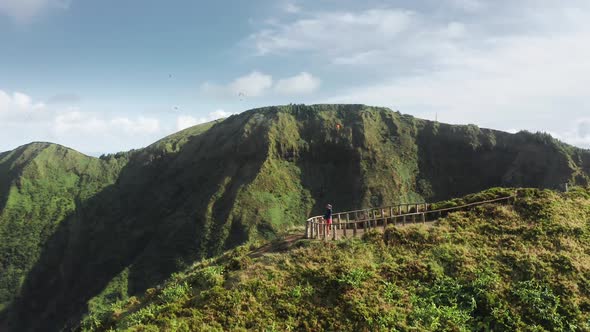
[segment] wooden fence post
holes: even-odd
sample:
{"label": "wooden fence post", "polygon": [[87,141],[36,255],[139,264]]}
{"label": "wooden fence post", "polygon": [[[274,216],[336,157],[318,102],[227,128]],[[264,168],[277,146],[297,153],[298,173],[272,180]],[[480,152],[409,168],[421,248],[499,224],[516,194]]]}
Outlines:
{"label": "wooden fence post", "polygon": [[313,223],[314,233],[314,239],[317,239],[319,236],[319,231],[317,219],[314,219],[314,225]]}
{"label": "wooden fence post", "polygon": [[349,223],[349,215],[347,212],[346,217],[346,224],[344,226],[343,233],[344,237],[347,237],[347,230]]}
{"label": "wooden fence post", "polygon": [[380,217],[378,214],[379,214],[379,211],[377,210],[373,210],[373,218],[374,216],[373,224],[373,228],[379,227],[378,226],[378,221]]}
{"label": "wooden fence post", "polygon": [[332,231],[332,240],[335,241],[336,239],[336,237],[337,225],[333,224],[331,225]]}
{"label": "wooden fence post", "polygon": [[319,221],[317,222],[318,238],[319,239],[321,240],[322,239],[321,235],[322,237],[322,227]]}

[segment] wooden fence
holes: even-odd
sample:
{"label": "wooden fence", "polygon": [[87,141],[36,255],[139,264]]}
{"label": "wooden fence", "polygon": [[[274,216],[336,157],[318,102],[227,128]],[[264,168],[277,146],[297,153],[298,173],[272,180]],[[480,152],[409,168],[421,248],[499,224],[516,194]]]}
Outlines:
{"label": "wooden fence", "polygon": [[513,200],[517,194],[509,196],[466,204],[460,206],[431,210],[432,204],[424,203],[401,204],[387,207],[366,209],[336,213],[332,217],[332,223],[328,231],[328,225],[325,221],[322,216],[316,216],[308,219],[306,225],[306,238],[311,239],[336,240],[342,237],[346,238],[350,236],[355,237],[361,235],[364,231],[381,227],[384,228],[391,224],[398,225],[404,225],[412,223],[424,223],[436,220],[447,215],[448,213],[466,209],[479,205],[502,202],[509,202]]}

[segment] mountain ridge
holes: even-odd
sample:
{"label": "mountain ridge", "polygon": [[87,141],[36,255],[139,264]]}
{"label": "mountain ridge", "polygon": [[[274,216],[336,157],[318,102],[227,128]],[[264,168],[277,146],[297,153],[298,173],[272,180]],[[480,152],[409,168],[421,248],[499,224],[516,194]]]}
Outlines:
{"label": "mountain ridge", "polygon": [[[80,201],[75,201],[75,191],[67,191],[70,209],[66,215],[51,219],[56,228],[37,242],[39,259],[31,260],[34,266],[11,277],[12,298],[18,295],[17,301],[10,306],[10,314],[20,330],[37,330],[44,326],[58,330],[80,319],[90,302],[110,301],[142,292],[193,261],[212,256],[252,239],[273,237],[286,228],[301,224],[311,213],[318,214],[328,200],[339,210],[409,201],[441,200],[496,186],[532,186],[558,188],[566,182],[588,183],[590,171],[590,153],[560,142],[547,135],[526,133],[511,134],[472,126],[455,126],[422,120],[387,109],[360,105],[288,105],[250,110],[227,118],[190,128],[162,139],[145,148],[82,160],[92,166],[90,189]],[[0,225],[19,221],[2,210]],[[22,288],[14,281],[23,278]],[[0,280],[7,274],[0,270]],[[69,169],[63,165],[55,169]]]}

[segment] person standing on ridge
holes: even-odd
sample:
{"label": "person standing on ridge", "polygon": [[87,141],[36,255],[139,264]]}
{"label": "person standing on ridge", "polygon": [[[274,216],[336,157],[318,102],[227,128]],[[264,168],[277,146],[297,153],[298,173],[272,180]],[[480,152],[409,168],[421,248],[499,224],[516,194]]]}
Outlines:
{"label": "person standing on ridge", "polygon": [[332,206],[331,204],[327,204],[326,209],[326,211],[324,215],[324,219],[326,223],[327,231],[327,235],[329,238],[330,234],[330,230],[332,222]]}

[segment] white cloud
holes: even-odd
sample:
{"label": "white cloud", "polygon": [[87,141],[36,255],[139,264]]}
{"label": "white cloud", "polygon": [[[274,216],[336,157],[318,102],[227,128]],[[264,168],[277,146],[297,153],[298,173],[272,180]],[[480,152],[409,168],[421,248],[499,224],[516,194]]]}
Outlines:
{"label": "white cloud", "polygon": [[386,44],[394,40],[410,27],[414,19],[412,11],[389,9],[372,9],[359,13],[343,12],[314,14],[311,18],[303,18],[291,23],[271,26],[249,36],[247,40],[247,45],[253,45],[259,55],[263,55],[305,50],[333,54],[364,49],[382,48]]}
{"label": "white cloud", "polygon": [[295,4],[291,2],[288,2],[284,4],[283,9],[285,12],[293,14],[299,13],[301,10],[301,8]]}
{"label": "white cloud", "polygon": [[27,95],[19,92],[15,92],[12,99],[15,106],[19,107],[20,108],[26,108],[30,106],[32,102],[32,99]]}
{"label": "white cloud", "polygon": [[179,116],[177,117],[176,126],[178,131],[206,122],[201,120],[203,119],[199,119],[191,116],[185,116],[187,115],[183,116]]}
{"label": "white cloud", "polygon": [[[484,48],[464,43],[455,46],[453,52],[440,52],[438,58],[425,60],[430,64],[437,63],[436,69],[420,73],[395,76],[378,83],[350,88],[328,100],[334,102],[366,103],[391,106],[419,115],[425,112],[437,110],[441,120],[457,123],[471,122],[494,127],[515,127],[540,130],[551,127],[553,132],[566,130],[566,125],[557,127],[569,119],[560,118],[561,109],[567,104],[570,119],[590,111],[590,104],[586,101],[590,82],[590,45],[580,42],[590,39],[590,30],[577,26],[572,26],[563,33],[547,35],[518,35],[483,39]],[[563,21],[563,17],[553,16],[552,21]]]}
{"label": "white cloud", "polygon": [[198,118],[191,116],[186,115],[178,116],[176,122],[176,127],[178,131],[203,123],[208,122],[222,118],[226,118],[234,113],[227,112],[223,110],[217,110],[210,113],[205,117],[200,117]]}
{"label": "white cloud", "polygon": [[201,85],[200,91],[205,94],[221,98],[225,98],[232,97],[236,98],[240,96],[255,97],[259,97],[265,94],[271,87],[273,83],[272,76],[256,71],[252,71],[251,73],[237,78],[227,85],[223,85],[207,82]]}
{"label": "white cloud", "polygon": [[580,118],[575,121],[574,127],[570,130],[562,134],[558,133],[552,133],[554,137],[558,138],[571,144],[590,149],[590,118]]}
{"label": "white cloud", "polygon": [[250,97],[255,97],[263,95],[272,85],[272,76],[261,73],[257,71],[254,71],[249,74],[238,78],[233,81],[229,86],[231,92],[236,95],[242,93]]}
{"label": "white cloud", "polygon": [[451,22],[447,25],[446,29],[443,29],[443,35],[444,35],[450,38],[459,38],[464,37],[467,33],[467,31],[465,25],[459,22]]}
{"label": "white cloud", "polygon": [[321,80],[306,72],[302,72],[295,76],[279,80],[276,85],[275,88],[276,91],[281,94],[305,94],[310,93],[315,91],[320,87]]}
{"label": "white cloud", "polygon": [[5,92],[1,90],[0,91],[0,112],[7,111],[12,101],[11,97]]}
{"label": "white cloud", "polygon": [[34,102],[32,98],[26,94],[21,92],[14,92],[10,94],[4,91],[0,90],[0,119],[5,121],[22,119],[25,117],[29,117],[34,112],[44,111],[46,105],[42,102]]}
{"label": "white cloud", "polygon": [[2,140],[0,140],[0,151],[11,149],[19,145],[33,141],[46,140],[50,140],[50,132],[48,123],[52,123],[52,114],[45,107],[44,103],[36,101],[27,94],[20,92],[16,92],[10,93],[0,90],[0,133],[2,133]]}
{"label": "white cloud", "polygon": [[225,110],[217,109],[219,110],[214,111],[209,114],[209,118],[212,120],[216,120],[221,118],[225,118],[233,114],[234,113],[223,111]]}
{"label": "white cloud", "polygon": [[26,22],[48,10],[53,9],[67,9],[70,4],[70,0],[0,0],[0,13],[11,17],[18,22]]}
{"label": "white cloud", "polygon": [[590,119],[580,119],[578,123],[576,130],[576,132],[577,136],[582,138],[585,139],[589,144],[590,142]]}
{"label": "white cloud", "polygon": [[[123,117],[109,117],[101,114],[86,112],[72,109],[67,111],[57,113],[50,129],[54,137],[59,141],[70,142],[72,147],[80,147],[85,150],[92,149],[91,146],[95,149],[89,151],[110,151],[113,149],[108,145],[123,144],[124,148],[136,148],[149,144],[161,135],[160,120],[141,116],[135,118]],[[76,140],[82,140],[85,144],[80,146]],[[134,143],[139,145],[129,145]]]}
{"label": "white cloud", "polygon": [[75,109],[71,109],[66,112],[57,115],[54,120],[53,130],[59,135],[71,135],[75,133],[83,133],[94,134],[107,129],[107,125],[105,121],[94,116],[83,113]]}
{"label": "white cloud", "polygon": [[64,111],[56,111],[53,122],[49,123],[49,141],[60,143],[80,151],[90,153],[100,153],[124,150],[145,146],[155,141],[165,134],[158,119],[141,116],[136,117],[122,116],[113,116],[92,112],[83,112],[74,107]]}
{"label": "white cloud", "polygon": [[[461,51],[462,42],[476,38],[473,26],[455,19],[442,19],[429,16],[424,13],[404,9],[378,8],[355,13],[349,12],[322,12],[287,23],[276,22],[249,36],[245,43],[260,56],[280,55],[293,56],[301,53],[318,57],[330,63],[340,65],[384,66],[401,72],[413,70],[426,71],[438,65],[438,59]],[[385,69],[378,72],[389,71]]]}
{"label": "white cloud", "polygon": [[126,117],[120,117],[108,118],[95,113],[81,112],[75,109],[60,113],[55,117],[53,130],[59,135],[66,135],[70,136],[83,134],[86,135],[101,136],[114,134],[115,135],[127,135],[129,136],[138,135],[152,134],[160,132],[160,121],[154,118],[138,117],[134,119]]}
{"label": "white cloud", "polygon": [[[475,123],[486,127],[523,129],[555,132],[573,144],[584,144],[585,136],[569,134],[576,120],[590,113],[590,101],[587,88],[590,84],[590,45],[585,41],[590,40],[590,3],[575,0],[566,5],[549,1],[496,2],[448,0],[455,6],[439,10],[404,10],[392,8],[378,8],[357,12],[321,12],[302,16],[294,21],[277,22],[265,26],[247,38],[257,55],[280,56],[287,62],[289,58],[310,59],[321,65],[330,64],[343,67],[326,67],[331,71],[342,69],[347,76],[360,78],[343,84],[340,90],[331,92],[332,97],[321,99],[316,102],[337,102],[360,103],[387,106],[420,116],[430,116],[438,111],[439,120],[454,123]],[[286,84],[284,79],[278,81],[274,89],[278,94]],[[453,8],[469,11],[469,15],[453,13]]]}
{"label": "white cloud", "polygon": [[3,139],[0,143],[0,151],[14,148],[14,147],[34,141],[50,141],[66,145],[82,151],[91,152],[99,152],[137,148],[148,144],[161,137],[164,132],[158,119],[141,116],[135,117],[110,115],[93,112],[84,112],[77,108],[72,107],[60,108],[52,108],[24,93],[20,92],[10,93],[0,90],[0,131],[3,135]]}
{"label": "white cloud", "polygon": [[132,135],[151,134],[156,133],[160,131],[160,123],[158,119],[141,116],[135,119],[131,119],[126,117],[118,117],[106,122],[113,127],[122,130],[122,132]]}
{"label": "white cloud", "polygon": [[265,74],[258,71],[253,72],[235,79],[230,83],[223,85],[207,82],[203,83],[200,88],[201,93],[206,95],[223,99],[231,99],[259,97],[264,96],[273,91],[279,94],[304,94],[313,92],[317,90],[321,83],[320,79],[307,72],[302,72],[295,76],[279,79],[275,84],[271,75]]}

